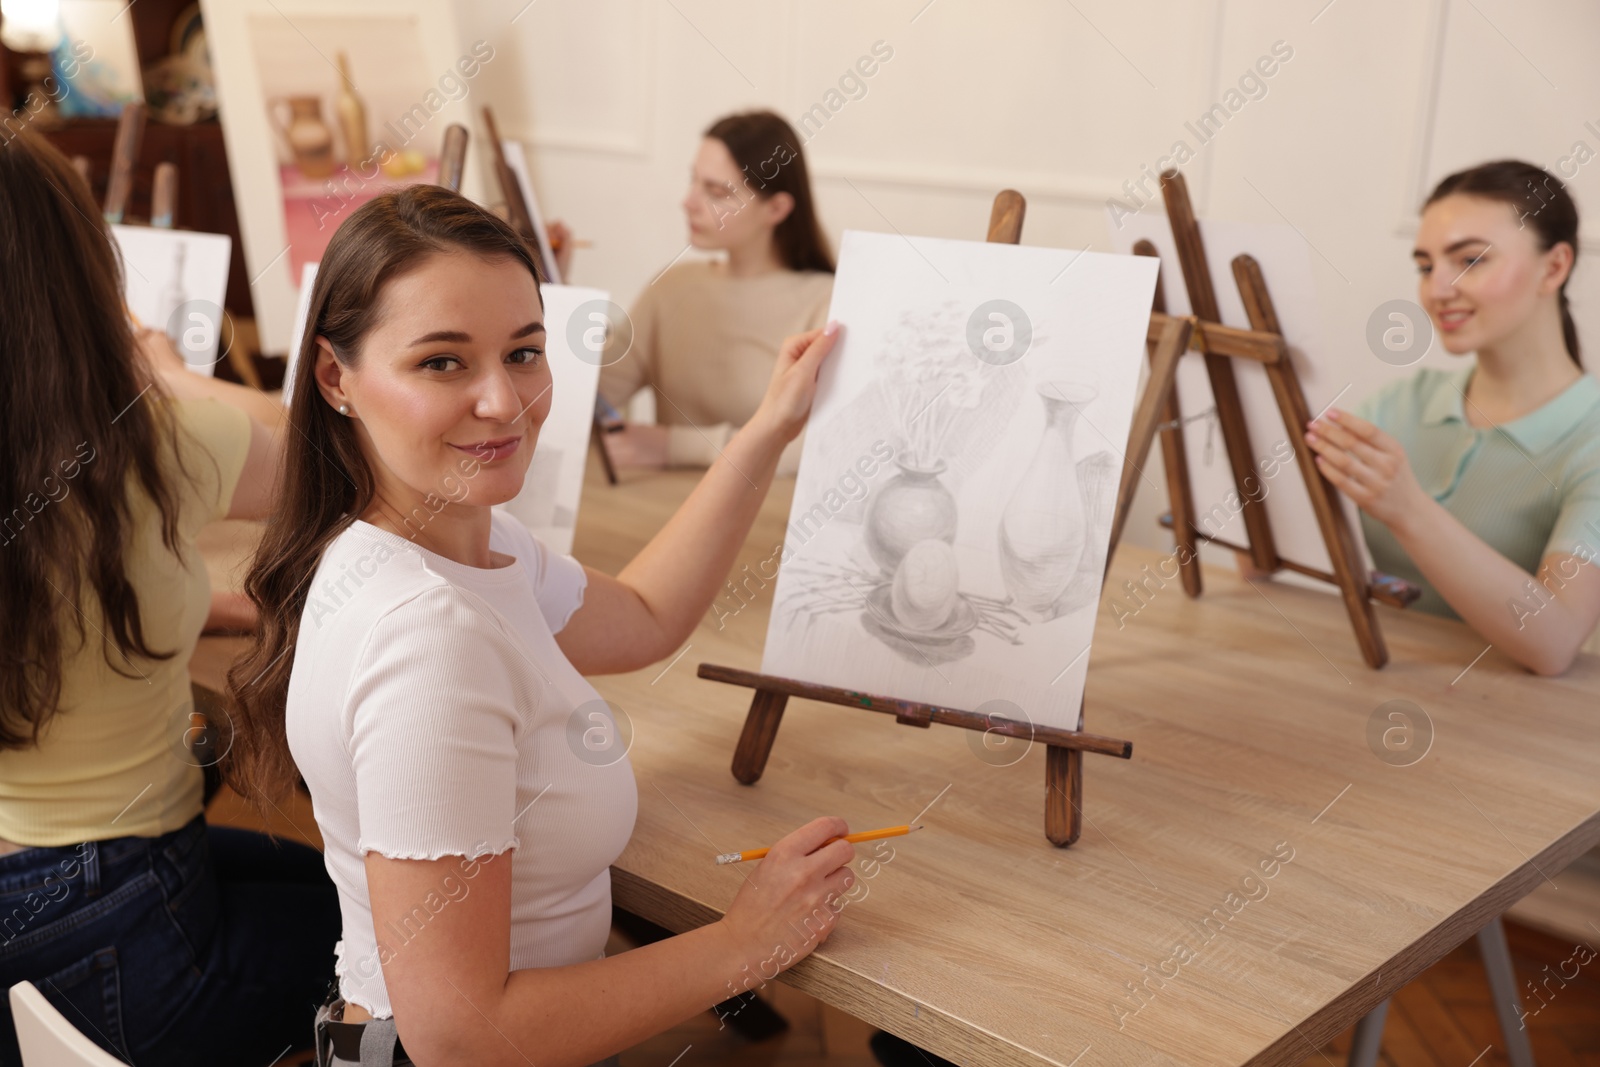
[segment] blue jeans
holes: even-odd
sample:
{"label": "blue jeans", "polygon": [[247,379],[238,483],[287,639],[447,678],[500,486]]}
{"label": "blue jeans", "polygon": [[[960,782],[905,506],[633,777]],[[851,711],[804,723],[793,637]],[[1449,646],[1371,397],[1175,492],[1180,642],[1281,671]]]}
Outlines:
{"label": "blue jeans", "polygon": [[200,815],[181,829],[155,838],[124,837],[59,848],[34,848],[0,857],[0,1067],[21,1067],[6,989],[20,980],[31,980],[68,1021],[105,1049],[140,1067],[229,1064],[241,1067],[266,1067],[287,1050],[311,1047],[315,1012],[329,988],[340,925],[338,899],[317,850],[247,831],[207,826]]}

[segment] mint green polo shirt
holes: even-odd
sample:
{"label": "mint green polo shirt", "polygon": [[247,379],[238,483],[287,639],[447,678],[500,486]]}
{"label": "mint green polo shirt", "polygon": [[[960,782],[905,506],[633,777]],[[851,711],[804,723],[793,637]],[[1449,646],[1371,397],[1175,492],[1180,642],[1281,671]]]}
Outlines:
{"label": "mint green polo shirt", "polygon": [[[1482,540],[1532,575],[1545,555],[1557,553],[1600,555],[1600,382],[1587,374],[1537,410],[1498,427],[1476,428],[1466,421],[1464,397],[1474,366],[1457,371],[1426,370],[1385,387],[1359,406],[1356,413],[1399,440],[1421,487]],[[1424,591],[1412,608],[1452,618],[1459,617],[1426,579],[1386,526],[1362,512],[1363,531],[1377,570],[1407,579]]]}

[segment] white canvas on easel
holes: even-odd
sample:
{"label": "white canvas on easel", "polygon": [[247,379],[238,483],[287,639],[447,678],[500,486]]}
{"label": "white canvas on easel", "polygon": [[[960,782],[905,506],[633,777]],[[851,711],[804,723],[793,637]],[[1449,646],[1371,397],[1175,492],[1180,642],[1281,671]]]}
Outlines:
{"label": "white canvas on easel", "polygon": [[1148,259],[993,243],[915,238],[849,231],[843,237],[830,315],[844,326],[840,343],[824,365],[801,459],[761,673],[1076,730],[1123,456],[1136,400],[1157,265]]}
{"label": "white canvas on easel", "polygon": [[561,284],[562,280],[543,219],[538,200],[533,189],[525,149],[519,141],[503,139],[502,144],[507,164],[515,176],[528,210],[543,260],[551,282]]}
{"label": "white canvas on easel", "polygon": [[224,304],[232,252],[231,238],[226,235],[116,224],[110,226],[124,263],[124,299],[129,311],[143,326],[166,332],[192,372],[213,377],[223,328]]}
{"label": "white canvas on easel", "polygon": [[[1310,257],[1304,240],[1291,226],[1205,220],[1199,223],[1223,325],[1249,329],[1250,323],[1232,273],[1232,259],[1246,253],[1259,263],[1312,416],[1335,404],[1349,411],[1365,397],[1367,375],[1342,372],[1338,355],[1327,345]],[[1258,484],[1252,495],[1263,500],[1279,557],[1331,573],[1332,561],[1295,459],[1278,403],[1263,366],[1247,360],[1232,361],[1249,432]],[[1193,352],[1179,361],[1176,381],[1197,523],[1203,533],[1241,545],[1248,544],[1241,497],[1249,487],[1235,487],[1203,358]],[[1166,215],[1149,211],[1122,218],[1110,225],[1112,248],[1127,253],[1141,239],[1149,240],[1161,254],[1163,292],[1170,315],[1192,313],[1171,229]],[[1362,536],[1358,508],[1341,495],[1346,517],[1368,570],[1372,564]],[[1327,591],[1331,586],[1283,570],[1283,579]]]}

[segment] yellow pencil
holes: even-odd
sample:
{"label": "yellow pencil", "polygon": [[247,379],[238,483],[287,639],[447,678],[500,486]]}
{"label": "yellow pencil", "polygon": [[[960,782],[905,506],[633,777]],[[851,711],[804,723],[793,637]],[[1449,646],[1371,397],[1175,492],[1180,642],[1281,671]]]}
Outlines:
{"label": "yellow pencil", "polygon": [[[924,827],[920,824],[915,826],[904,825],[849,834],[841,839],[855,843],[904,835]],[[715,862],[720,865],[757,860],[765,857],[769,851],[768,847],[752,850],[717,855]],[[841,838],[830,838],[825,844]]]}

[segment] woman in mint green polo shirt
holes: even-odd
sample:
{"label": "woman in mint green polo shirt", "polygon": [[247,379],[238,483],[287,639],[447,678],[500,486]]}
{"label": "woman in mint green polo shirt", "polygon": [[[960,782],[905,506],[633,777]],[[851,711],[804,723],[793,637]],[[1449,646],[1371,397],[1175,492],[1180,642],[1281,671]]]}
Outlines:
{"label": "woman in mint green polo shirt", "polygon": [[1414,253],[1420,274],[1419,296],[1445,350],[1454,355],[1476,354],[1476,361],[1456,371],[1426,370],[1377,392],[1354,415],[1334,409],[1311,424],[1306,436],[1325,475],[1362,508],[1364,534],[1378,569],[1408,579],[1424,590],[1414,608],[1464,620],[1496,647],[1536,674],[1559,674],[1569,667],[1600,615],[1600,383],[1583,371],[1565,289],[1577,253],[1577,207],[1560,180],[1525,162],[1504,161],[1480,165],[1442,180],[1425,205]]}

